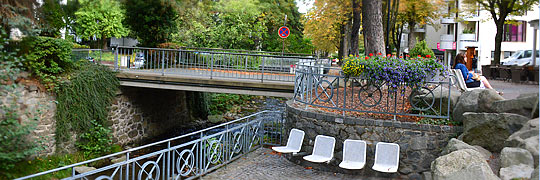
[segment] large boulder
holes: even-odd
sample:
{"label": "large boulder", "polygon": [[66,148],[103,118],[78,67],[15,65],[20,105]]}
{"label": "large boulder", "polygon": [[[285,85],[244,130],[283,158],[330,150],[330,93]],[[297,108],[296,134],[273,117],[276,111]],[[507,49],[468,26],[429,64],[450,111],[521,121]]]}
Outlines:
{"label": "large boulder", "polygon": [[532,170],[534,166],[533,158],[530,152],[526,150],[521,148],[506,147],[502,149],[500,156],[500,162],[501,168],[505,168],[508,167],[515,165],[524,164],[530,166]]}
{"label": "large boulder", "polygon": [[520,165],[513,165],[509,167],[501,168],[499,172],[500,176],[501,179],[504,180],[523,179],[529,179],[531,176],[534,170],[533,168],[527,165],[523,164],[518,164]]}
{"label": "large boulder", "polygon": [[503,112],[510,113],[519,114],[528,117],[530,117],[533,110],[533,108],[535,108],[538,101],[538,94],[533,94],[531,95],[522,95],[515,99],[504,100],[493,102],[492,106],[491,106],[494,112],[503,113]]}
{"label": "large boulder", "polygon": [[449,109],[451,112],[456,105],[461,94],[459,91],[454,91],[450,92],[450,98],[449,96],[449,92],[448,88],[440,86],[432,90],[433,96],[428,95],[428,96],[423,97],[426,102],[434,102],[433,107],[437,108],[441,107],[441,112],[445,112],[448,111],[448,104],[450,100],[450,107]]}
{"label": "large boulder", "polygon": [[463,122],[464,128],[463,134],[459,138],[465,142],[471,145],[478,145],[483,147],[492,152],[499,152],[504,146],[503,142],[507,140],[510,135],[517,131],[521,129],[525,123],[529,120],[528,118],[520,115],[507,113],[477,113],[467,112],[463,114],[465,118]]}
{"label": "large boulder", "polygon": [[433,174],[433,180],[460,180],[471,179],[494,180],[499,179],[492,171],[487,162],[483,158],[481,154],[475,150],[469,149],[462,149],[440,157],[433,161],[431,165],[431,170]]}
{"label": "large boulder", "polygon": [[479,95],[483,90],[479,89],[475,89],[477,90],[469,91],[462,93],[458,100],[458,101],[452,112],[453,118],[453,120],[459,122],[463,122],[464,116],[463,118],[463,113],[466,112],[477,112],[478,106],[478,99]]}
{"label": "large boulder", "polygon": [[485,159],[489,159],[491,155],[492,154],[488,151],[479,146],[472,146],[462,141],[455,138],[452,138],[448,143],[441,153],[441,156],[446,155],[452,152],[463,149],[472,149],[477,151],[481,153],[483,158]]}
{"label": "large boulder", "polygon": [[505,100],[502,96],[499,95],[495,90],[491,89],[487,89],[483,91],[482,90],[479,94],[478,101],[478,111],[476,112],[495,112],[495,111],[492,106],[493,104],[494,103],[498,101]]}
{"label": "large boulder", "polygon": [[505,146],[510,147],[517,147],[525,149],[529,151],[532,155],[534,159],[535,166],[538,166],[539,154],[539,119],[537,118],[527,121],[527,122],[520,130],[514,133],[508,137],[504,144]]}

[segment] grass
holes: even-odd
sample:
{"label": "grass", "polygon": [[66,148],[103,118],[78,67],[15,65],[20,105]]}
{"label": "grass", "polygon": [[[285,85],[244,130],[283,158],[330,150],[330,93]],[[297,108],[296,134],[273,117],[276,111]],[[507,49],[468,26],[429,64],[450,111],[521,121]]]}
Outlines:
{"label": "grass", "polygon": [[[4,172],[0,171],[0,180],[17,178],[26,176],[37,173],[42,172],[53,169],[70,165],[76,163],[81,162],[95,158],[98,158],[95,156],[86,156],[81,152],[77,152],[77,153],[61,155],[54,155],[46,157],[38,157],[32,160],[23,161],[16,163],[14,168],[9,170],[9,172]],[[67,169],[34,178],[31,179],[35,180],[39,180],[62,179],[71,176],[71,168]],[[86,166],[92,166],[98,168],[110,164],[109,160],[103,161],[97,161],[89,164]],[[106,154],[111,154],[122,150],[119,145],[113,145],[111,152]]]}

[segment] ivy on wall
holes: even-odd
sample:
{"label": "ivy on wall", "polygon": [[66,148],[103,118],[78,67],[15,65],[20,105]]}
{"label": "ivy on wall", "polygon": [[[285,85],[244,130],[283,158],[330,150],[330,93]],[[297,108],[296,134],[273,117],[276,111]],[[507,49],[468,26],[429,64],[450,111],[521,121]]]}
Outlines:
{"label": "ivy on wall", "polygon": [[[94,156],[109,151],[105,146],[110,146],[110,131],[106,130],[108,127],[107,120],[109,107],[118,90],[119,82],[112,70],[102,65],[95,65],[84,61],[80,61],[78,67],[67,81],[63,82],[57,93],[57,100],[58,102],[56,116],[56,136],[57,144],[66,141],[70,136],[74,132],[81,135],[76,145],[83,151],[91,149]],[[93,139],[100,139],[100,143],[92,142]],[[97,127],[101,131],[94,131]]]}

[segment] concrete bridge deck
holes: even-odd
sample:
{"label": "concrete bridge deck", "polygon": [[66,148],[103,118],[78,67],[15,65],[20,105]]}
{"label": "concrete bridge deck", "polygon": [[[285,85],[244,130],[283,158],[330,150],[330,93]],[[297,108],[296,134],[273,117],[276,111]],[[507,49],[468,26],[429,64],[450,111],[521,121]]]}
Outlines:
{"label": "concrete bridge deck", "polygon": [[[292,98],[294,91],[294,82],[267,80],[244,79],[240,77],[215,76],[211,77],[197,75],[197,73],[202,73],[194,70],[180,70],[190,73],[175,74],[169,73],[163,76],[161,72],[139,71],[122,71],[116,75],[120,80],[120,85],[126,86],[152,88],[178,90],[195,91],[203,92],[226,93],[257,95],[266,96],[283,97]],[[277,75],[274,75],[275,78],[281,78]],[[282,77],[286,78],[289,76],[284,76]],[[226,74],[224,71],[222,74]]]}

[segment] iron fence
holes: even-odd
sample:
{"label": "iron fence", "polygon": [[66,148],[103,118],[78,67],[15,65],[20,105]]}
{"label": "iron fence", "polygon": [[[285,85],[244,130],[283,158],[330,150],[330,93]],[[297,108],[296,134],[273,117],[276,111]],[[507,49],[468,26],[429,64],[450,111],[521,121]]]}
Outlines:
{"label": "iron fence", "polygon": [[412,87],[405,83],[401,83],[397,88],[390,88],[386,82],[375,82],[368,79],[364,79],[357,77],[347,77],[343,75],[330,75],[321,73],[311,66],[305,66],[296,71],[295,87],[293,99],[306,105],[317,107],[333,112],[339,112],[343,114],[351,114],[358,117],[363,117],[373,119],[402,119],[411,120],[410,117],[421,117],[449,119],[450,105],[449,99],[451,91],[451,85],[450,78],[439,76],[434,77],[422,87]]}
{"label": "iron fence", "polygon": [[203,76],[211,78],[217,77],[241,79],[266,80],[275,81],[294,82],[294,74],[298,65],[309,65],[330,66],[329,61],[320,61],[316,57],[302,56],[283,56],[264,54],[256,54],[244,52],[240,53],[234,52],[209,51],[176,49],[145,48],[137,47],[118,47],[115,51],[116,68],[123,71],[129,71],[146,72],[166,74],[176,74],[196,76]]}
{"label": "iron fence", "polygon": [[[283,116],[281,112],[273,111],[262,111],[252,115],[205,129],[146,145],[86,161],[24,177],[16,179],[20,180],[34,178],[48,174],[71,169],[72,175],[64,179],[95,179],[99,180],[108,179],[161,179],[165,180],[172,179],[194,179],[222,166],[263,145],[276,145],[281,144],[281,136],[283,129]],[[125,160],[90,171],[79,174],[75,173],[75,167],[89,164],[125,155]]]}

